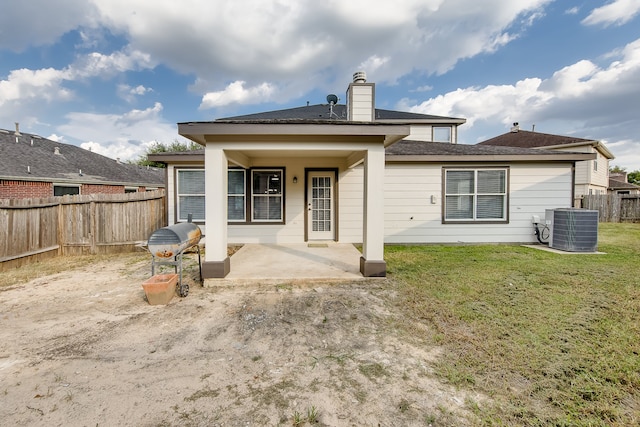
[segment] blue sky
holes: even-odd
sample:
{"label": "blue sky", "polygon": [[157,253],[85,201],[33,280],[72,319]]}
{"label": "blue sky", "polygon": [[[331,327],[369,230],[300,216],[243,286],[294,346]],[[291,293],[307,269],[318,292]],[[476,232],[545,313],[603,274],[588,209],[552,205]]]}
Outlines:
{"label": "blue sky", "polygon": [[468,122],[460,128],[459,143],[472,144],[507,132],[514,121],[524,129],[601,140],[617,158],[611,163],[632,171],[640,168],[640,0],[401,0],[383,3],[366,0],[234,0],[56,0],[7,1],[0,16],[0,128],[13,129],[17,121],[21,130],[90,149],[113,158],[136,159],[154,141],[169,143],[179,138],[176,122],[211,120],[216,118],[325,102],[327,93],[335,93],[342,99],[354,71],[365,70],[369,81],[376,83],[376,105],[381,108],[466,118]]}

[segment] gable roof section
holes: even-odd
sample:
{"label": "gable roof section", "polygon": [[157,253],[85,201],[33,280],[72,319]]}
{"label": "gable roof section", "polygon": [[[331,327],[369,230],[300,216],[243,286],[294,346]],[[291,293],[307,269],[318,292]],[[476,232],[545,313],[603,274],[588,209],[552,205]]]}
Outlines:
{"label": "gable roof section", "polygon": [[[248,121],[254,122],[277,121],[299,120],[308,121],[347,121],[347,106],[343,104],[336,104],[332,107],[328,104],[317,104],[305,106],[231,117],[221,118],[215,121],[235,122]],[[375,108],[375,122],[424,123],[443,123],[462,124],[466,122],[466,119],[430,115],[415,113],[381,109]]]}
{"label": "gable roof section", "polygon": [[13,180],[98,184],[164,187],[164,169],[153,168],[123,163],[73,145],[57,142],[32,134],[22,132],[18,133],[0,129],[0,179]]}
{"label": "gable roof section", "polygon": [[504,146],[526,148],[545,149],[566,148],[580,146],[591,146],[598,150],[601,154],[609,159],[614,159],[613,155],[600,141],[574,137],[519,130],[503,134],[498,136],[481,142],[475,145],[490,146]]}

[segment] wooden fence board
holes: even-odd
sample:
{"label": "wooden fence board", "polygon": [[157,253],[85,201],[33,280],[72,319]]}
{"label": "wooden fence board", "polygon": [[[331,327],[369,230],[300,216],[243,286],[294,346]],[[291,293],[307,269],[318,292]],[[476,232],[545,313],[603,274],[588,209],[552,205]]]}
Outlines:
{"label": "wooden fence board", "polygon": [[613,195],[588,195],[583,197],[581,207],[587,209],[599,210],[599,222],[640,222],[640,196],[626,195]]}
{"label": "wooden fence board", "polygon": [[30,259],[37,259],[56,253],[60,255],[100,254],[124,252],[135,250],[139,243],[145,241],[153,231],[166,225],[164,189],[159,191],[108,195],[67,196],[36,199],[22,199],[0,200],[0,271],[18,265],[22,265]]}

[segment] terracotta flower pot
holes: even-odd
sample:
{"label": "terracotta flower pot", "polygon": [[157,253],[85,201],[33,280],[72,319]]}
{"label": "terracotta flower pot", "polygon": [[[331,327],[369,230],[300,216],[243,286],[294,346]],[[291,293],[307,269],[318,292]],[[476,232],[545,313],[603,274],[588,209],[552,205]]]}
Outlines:
{"label": "terracotta flower pot", "polygon": [[159,274],[152,277],[143,282],[142,286],[145,292],[148,301],[150,305],[156,305],[167,304],[173,297],[175,295],[178,278],[178,274]]}

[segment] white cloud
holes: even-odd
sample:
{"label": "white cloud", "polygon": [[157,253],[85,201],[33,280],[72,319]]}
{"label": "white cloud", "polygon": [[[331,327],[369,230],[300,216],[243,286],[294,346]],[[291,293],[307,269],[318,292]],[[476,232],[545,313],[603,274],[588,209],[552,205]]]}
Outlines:
{"label": "white cloud", "polygon": [[206,93],[203,97],[199,109],[207,109],[237,104],[256,104],[269,101],[276,90],[273,86],[267,83],[263,83],[257,86],[245,88],[246,81],[237,81],[228,85],[223,91]]}
{"label": "white cloud", "polygon": [[597,25],[601,24],[605,26],[614,25],[622,25],[628,22],[636,16],[640,11],[640,0],[615,0],[610,3],[592,10],[590,14],[582,21],[583,24],[588,25]]}
{"label": "white cloud", "polygon": [[67,120],[66,124],[59,126],[57,130],[71,139],[79,141],[78,145],[84,148],[111,158],[119,158],[123,161],[135,160],[141,155],[145,153],[146,147],[155,142],[169,143],[177,139],[177,130],[175,124],[169,124],[162,118],[161,113],[163,108],[161,104],[157,103],[152,107],[142,110],[135,109],[121,114],[71,113],[66,116]]}
{"label": "white cloud", "polygon": [[76,92],[70,87],[72,82],[85,81],[95,78],[109,78],[126,71],[152,68],[156,65],[147,54],[134,50],[125,49],[108,55],[94,52],[84,56],[80,56],[76,62],[62,69],[47,68],[32,70],[25,68],[11,71],[5,80],[0,80],[0,121],[13,121],[18,117],[22,117],[21,122],[37,122],[37,113],[45,108],[46,104],[51,105],[76,99]]}
{"label": "white cloud", "polygon": [[566,10],[565,13],[566,14],[570,15],[574,15],[578,13],[580,9],[578,8],[580,7],[573,7],[571,8]]}
{"label": "white cloud", "polygon": [[159,0],[151,3],[145,0],[112,0],[108,2],[94,2],[101,13],[101,22],[114,33],[126,35],[133,49],[148,53],[168,66],[185,74],[193,74],[201,93],[221,93],[230,81],[244,81],[247,87],[257,87],[265,82],[286,81],[291,83],[278,84],[280,101],[300,95],[301,87],[310,90],[331,86],[337,78],[340,84],[362,65],[366,65],[369,77],[379,83],[392,82],[416,69],[428,74],[446,72],[462,59],[493,51],[514,39],[541,15],[540,9],[552,0],[487,0],[480,2],[473,0],[405,0],[401,2],[372,3],[364,0],[342,1],[281,0],[277,1],[249,0],[234,2],[219,0],[185,0],[178,4],[172,0]]}
{"label": "white cloud", "polygon": [[152,88],[148,88],[142,85],[139,85],[135,87],[132,87],[126,84],[117,84],[117,93],[119,97],[130,103],[134,102],[138,96],[143,96],[154,91]]}
{"label": "white cloud", "polygon": [[21,51],[29,46],[51,44],[64,34],[80,27],[90,28],[96,26],[97,11],[93,5],[85,0],[31,0],[29,1],[17,1],[3,2],[0,17],[0,48]]}
{"label": "white cloud", "polygon": [[[514,84],[463,88],[427,100],[418,104],[405,98],[398,104],[398,108],[423,113],[467,118],[467,123],[461,129],[461,134],[467,139],[460,142],[475,143],[506,131],[514,121],[529,127],[536,123],[536,131],[563,134],[573,134],[579,137],[607,140],[610,146],[621,162],[631,170],[640,169],[640,137],[631,141],[627,135],[640,135],[640,123],[637,119],[637,100],[640,96],[640,38],[612,54],[611,62],[602,67],[590,61],[583,60],[559,70],[547,79],[533,78],[523,79]],[[501,129],[485,132],[486,127],[492,123],[501,123]]]}

